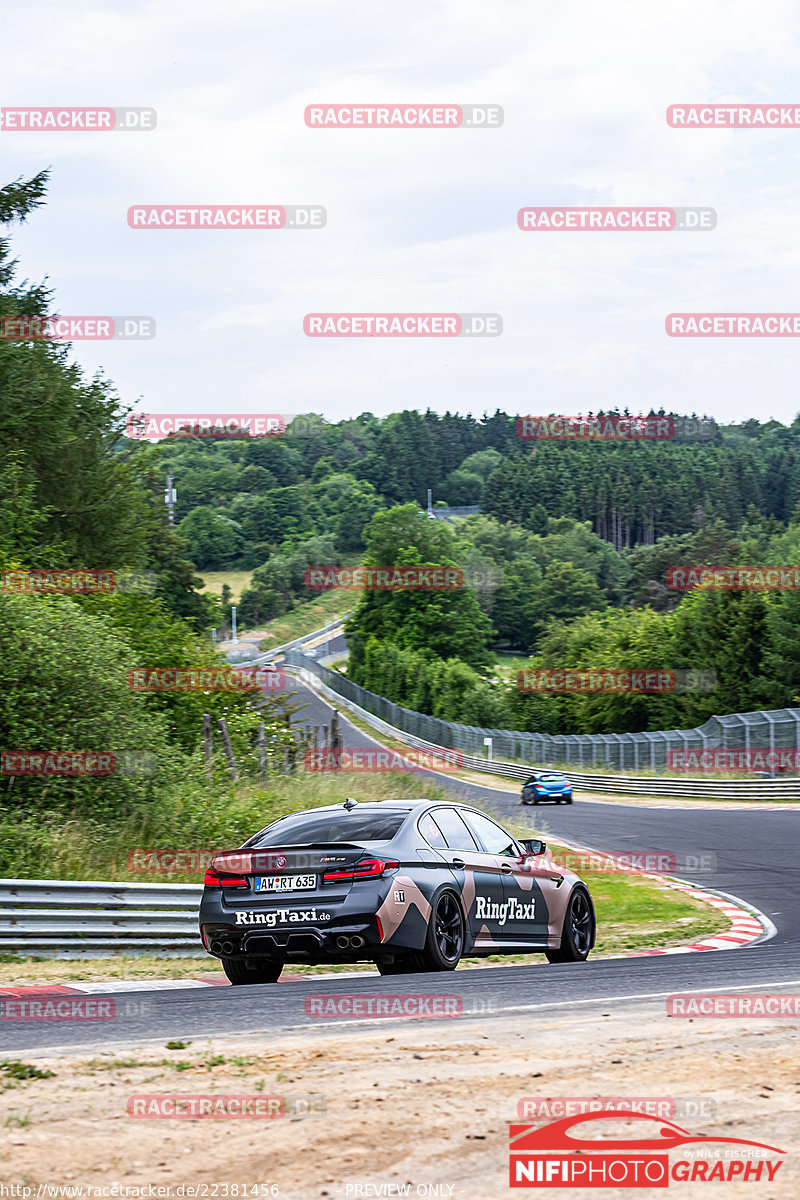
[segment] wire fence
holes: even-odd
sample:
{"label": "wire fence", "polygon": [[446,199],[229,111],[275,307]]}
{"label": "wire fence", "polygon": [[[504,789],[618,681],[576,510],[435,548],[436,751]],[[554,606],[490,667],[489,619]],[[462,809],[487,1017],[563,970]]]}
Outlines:
{"label": "wire fence", "polygon": [[[446,721],[410,710],[363,688],[339,673],[323,666],[294,649],[284,655],[287,664],[310,672],[334,692],[408,734],[439,746],[482,756],[490,749],[493,757],[530,764],[564,764],[579,767],[612,767],[617,770],[662,770],[667,768],[667,751],[756,750],[800,752],[800,709],[792,708],[711,717],[702,726],[689,730],[587,735],[556,735],[477,727]],[[491,738],[491,748],[486,746],[486,738]]]}

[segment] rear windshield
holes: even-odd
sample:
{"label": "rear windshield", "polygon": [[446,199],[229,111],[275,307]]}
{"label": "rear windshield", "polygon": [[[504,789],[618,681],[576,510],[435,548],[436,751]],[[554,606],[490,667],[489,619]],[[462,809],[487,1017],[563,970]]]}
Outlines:
{"label": "rear windshield", "polygon": [[388,842],[396,835],[408,814],[404,812],[362,813],[340,810],[322,814],[308,813],[293,815],[281,820],[246,844],[254,848],[277,846],[304,845],[335,842]]}

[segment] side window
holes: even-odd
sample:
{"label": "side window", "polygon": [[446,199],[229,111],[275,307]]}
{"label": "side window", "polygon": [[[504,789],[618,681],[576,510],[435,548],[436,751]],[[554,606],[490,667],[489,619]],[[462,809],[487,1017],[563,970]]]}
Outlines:
{"label": "side window", "polygon": [[431,847],[439,849],[444,848],[449,848],[447,842],[441,830],[431,814],[427,813],[420,819],[418,828],[422,836]]}
{"label": "side window", "polygon": [[521,853],[521,849],[514,838],[493,821],[481,814],[470,812],[464,812],[464,819],[472,831],[477,835],[479,842],[485,849],[487,853],[516,857]]}
{"label": "side window", "polygon": [[478,845],[458,812],[452,808],[436,808],[435,813],[436,823],[444,834],[448,848],[456,850],[476,850]]}

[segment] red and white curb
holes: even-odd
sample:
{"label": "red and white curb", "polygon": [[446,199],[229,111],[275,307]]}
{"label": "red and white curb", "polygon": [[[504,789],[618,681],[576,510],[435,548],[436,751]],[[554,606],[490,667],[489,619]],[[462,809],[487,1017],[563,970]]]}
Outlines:
{"label": "red and white curb", "polygon": [[228,985],[228,980],[197,979],[191,978],[184,979],[154,980],[144,978],[137,980],[77,983],[66,985],[42,985],[21,987],[7,986],[0,986],[0,998],[11,998],[79,994],[108,994],[140,991],[167,990],[175,990],[189,988],[198,988]]}
{"label": "red and white curb", "polygon": [[[685,953],[735,949],[759,941],[767,940],[776,934],[775,926],[763,913],[736,897],[698,887],[684,880],[642,871],[632,871],[628,873],[658,882],[715,908],[732,923],[729,930],[694,943],[665,948],[627,952],[609,957],[622,958],[681,954]],[[567,848],[616,865],[615,859],[598,851],[568,843],[558,838],[559,844]]]}
{"label": "red and white curb", "polygon": [[624,957],[663,955],[739,948],[775,935],[775,928],[768,918],[754,910],[742,907],[740,902],[718,893],[714,893],[673,879],[661,879],[669,886],[715,908],[732,923],[729,930],[694,943],[676,947],[630,952]]}

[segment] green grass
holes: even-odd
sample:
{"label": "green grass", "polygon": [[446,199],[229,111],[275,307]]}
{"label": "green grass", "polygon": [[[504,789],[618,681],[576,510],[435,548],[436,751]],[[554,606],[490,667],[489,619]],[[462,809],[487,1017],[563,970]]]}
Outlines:
{"label": "green grass", "polygon": [[202,592],[209,592],[221,597],[223,585],[227,583],[232,592],[232,603],[238,603],[242,593],[249,585],[252,574],[251,570],[232,570],[219,572],[211,571],[198,571],[198,575],[203,579],[204,587],[198,590]]}
{"label": "green grass", "polygon": [[496,659],[494,673],[498,678],[507,682],[516,679],[518,672],[528,665],[530,660],[529,656],[503,651],[495,651]]}
{"label": "green grass", "polygon": [[376,774],[307,772],[301,768],[294,776],[275,775],[265,783],[217,784],[211,788],[189,778],[181,789],[124,815],[114,822],[94,820],[76,813],[38,813],[25,816],[11,809],[0,810],[0,876],[24,878],[87,879],[145,882],[156,879],[172,882],[202,882],[202,869],[154,873],[133,870],[127,861],[130,853],[138,849],[216,850],[239,847],[251,834],[279,817],[298,810],[343,801],[348,795],[362,801],[414,797],[442,798],[444,789],[409,773]]}
{"label": "green grass", "polygon": [[259,627],[267,633],[260,643],[262,651],[314,632],[338,617],[344,617],[355,609],[360,593],[344,589],[334,589],[320,594],[319,598],[301,605],[280,617],[276,617]]}
{"label": "green grass", "polygon": [[46,1069],[42,1069],[34,1065],[25,1063],[20,1060],[0,1060],[0,1073],[7,1077],[20,1080],[41,1079],[52,1077],[55,1073]]}

